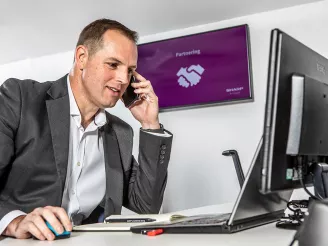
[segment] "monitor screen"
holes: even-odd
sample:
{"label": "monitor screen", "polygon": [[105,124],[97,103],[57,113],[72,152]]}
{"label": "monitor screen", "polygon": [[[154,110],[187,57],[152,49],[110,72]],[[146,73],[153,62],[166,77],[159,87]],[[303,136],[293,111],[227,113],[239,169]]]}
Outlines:
{"label": "monitor screen", "polygon": [[138,58],[137,71],[143,76],[151,81],[153,88],[159,99],[159,106],[161,111],[172,109],[179,109],[204,105],[248,101],[252,101],[252,89],[250,65],[250,57],[248,37],[248,25],[242,25],[234,27],[201,33],[138,45]]}

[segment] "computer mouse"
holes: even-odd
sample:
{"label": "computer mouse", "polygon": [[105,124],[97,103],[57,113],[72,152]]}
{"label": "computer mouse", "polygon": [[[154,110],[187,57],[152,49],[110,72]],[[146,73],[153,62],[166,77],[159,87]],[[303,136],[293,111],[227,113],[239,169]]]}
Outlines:
{"label": "computer mouse", "polygon": [[46,224],[48,228],[52,231],[55,236],[55,240],[58,239],[69,238],[71,234],[68,230],[67,232],[64,228],[64,232],[60,234],[58,234],[50,224],[50,223],[46,221]]}
{"label": "computer mouse", "polygon": [[[47,222],[45,222],[47,226],[53,233],[55,237],[55,240],[69,238],[71,234],[68,230],[67,232],[64,228],[64,232],[60,234],[58,234],[50,224],[50,223],[46,221]],[[35,237],[33,237],[33,239],[38,239]]]}

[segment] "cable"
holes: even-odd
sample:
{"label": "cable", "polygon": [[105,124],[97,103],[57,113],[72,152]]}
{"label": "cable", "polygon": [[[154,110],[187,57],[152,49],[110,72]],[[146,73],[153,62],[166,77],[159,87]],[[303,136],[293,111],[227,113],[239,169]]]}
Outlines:
{"label": "cable", "polygon": [[324,200],[324,199],[317,190],[315,185],[314,188],[315,192],[317,192],[316,195],[319,199],[320,200]]}
{"label": "cable", "polygon": [[305,191],[311,198],[315,200],[319,200],[320,199],[315,196],[308,190],[303,181],[303,176],[301,179],[300,177],[300,182],[302,186]]}
{"label": "cable", "polygon": [[[293,212],[294,213],[282,217],[281,220],[276,223],[276,227],[280,228],[297,230],[303,222],[305,216],[305,212],[302,211],[302,208],[308,208],[309,202],[308,200],[293,200],[286,203],[289,210]],[[301,184],[306,191],[312,198],[317,200],[319,198],[317,198],[312,194],[308,191],[304,184],[303,180],[302,165],[302,160],[300,157],[298,160],[298,167],[297,171]]]}
{"label": "cable", "polygon": [[[318,196],[320,200],[324,200],[324,199],[320,194],[320,192],[318,192],[317,187],[316,185],[312,186],[314,187],[314,190],[316,194],[316,196]],[[314,175],[311,171],[312,180],[314,184],[314,178],[315,180]]]}
{"label": "cable", "polygon": [[308,195],[313,199],[318,201],[319,200],[323,200],[323,199],[319,194],[319,198],[314,195],[308,190],[303,181],[304,176],[303,178],[302,168],[302,164],[300,159],[298,159],[299,163],[298,164],[298,173],[300,182],[303,188]]}
{"label": "cable", "polygon": [[280,228],[287,229],[297,230],[302,223],[306,213],[301,210],[303,208],[307,208],[309,203],[308,200],[293,200],[287,203],[287,205],[288,209],[294,213],[286,215],[288,216],[284,216],[276,223],[276,227]]}
{"label": "cable", "polygon": [[287,203],[287,206],[291,211],[295,212],[296,210],[290,206],[294,206],[296,209],[307,208],[308,208],[309,204],[309,200],[293,200]]}
{"label": "cable", "polygon": [[[288,203],[287,202],[287,206],[290,210],[294,212],[294,215],[290,216],[288,216],[292,218],[297,220],[300,224],[301,225],[305,216],[305,214],[301,209],[301,208],[305,208],[309,206],[310,201],[308,200],[302,200],[300,201],[292,201]],[[298,164],[298,174],[300,182],[300,183],[305,191],[310,197],[311,200],[311,198],[319,202],[320,203],[324,203],[324,199],[323,198],[316,189],[316,187],[314,184],[314,189],[316,193],[314,196],[310,191],[309,191],[305,185],[304,181],[304,177],[302,171],[302,157],[297,158]],[[297,236],[300,232],[300,230],[298,230],[289,246],[293,246],[294,244],[297,240],[298,236]],[[312,181],[314,181],[314,177],[313,173],[311,173],[312,179]],[[295,205],[296,209],[290,207]]]}

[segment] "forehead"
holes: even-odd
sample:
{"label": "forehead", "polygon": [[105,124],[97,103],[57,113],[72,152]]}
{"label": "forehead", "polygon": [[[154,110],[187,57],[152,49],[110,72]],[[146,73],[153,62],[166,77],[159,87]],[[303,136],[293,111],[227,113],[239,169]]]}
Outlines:
{"label": "forehead", "polygon": [[137,58],[137,47],[135,43],[120,32],[115,30],[109,30],[104,33],[103,38],[103,45],[101,50],[100,50],[103,55],[110,57],[114,56],[119,59],[123,60],[127,60],[131,62],[136,62]]}

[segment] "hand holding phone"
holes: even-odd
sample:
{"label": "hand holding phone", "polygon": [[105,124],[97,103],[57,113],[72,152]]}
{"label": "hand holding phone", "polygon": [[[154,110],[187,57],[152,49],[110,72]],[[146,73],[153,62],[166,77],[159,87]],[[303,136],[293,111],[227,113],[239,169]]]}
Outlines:
{"label": "hand holding phone", "polygon": [[126,90],[122,96],[123,104],[124,102],[125,107],[129,108],[135,101],[139,100],[139,95],[134,92],[135,88],[132,87],[131,83],[133,83],[137,82],[134,76],[132,74],[130,81],[130,82]]}
{"label": "hand holding phone", "polygon": [[[158,98],[155,93],[152,86],[151,82],[145,78],[136,71],[132,73],[137,81],[128,87],[127,89],[121,99],[124,101],[126,107],[128,108],[135,119],[140,122],[143,129],[159,129],[160,127],[158,116],[159,112],[159,107]],[[134,78],[131,78],[131,82],[134,81]],[[137,94],[133,93],[136,92]]]}

